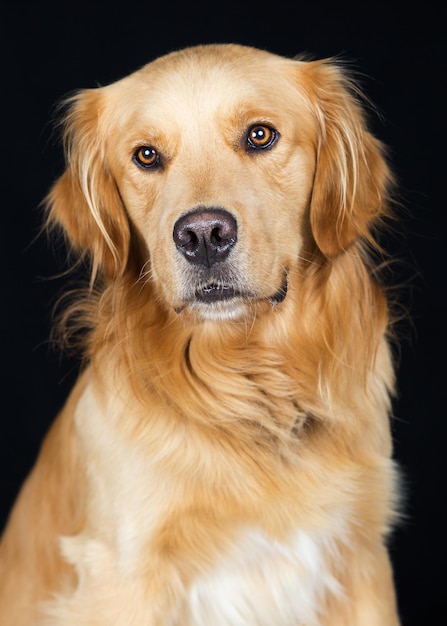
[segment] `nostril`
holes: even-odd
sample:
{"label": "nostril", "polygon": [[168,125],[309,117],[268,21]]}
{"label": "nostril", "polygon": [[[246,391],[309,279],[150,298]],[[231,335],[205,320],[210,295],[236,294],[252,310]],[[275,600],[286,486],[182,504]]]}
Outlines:
{"label": "nostril", "polygon": [[219,245],[220,245],[226,241],[226,239],[225,235],[223,231],[223,227],[220,225],[221,226],[216,226],[211,232],[210,240],[212,244]]}
{"label": "nostril", "polygon": [[220,243],[222,241],[222,237],[220,235],[220,228],[216,227],[211,231],[211,238],[210,238],[212,242]]}
{"label": "nostril", "polygon": [[202,264],[209,267],[217,262],[225,260],[237,241],[237,222],[233,215],[224,209],[205,208],[192,211],[180,217],[174,225],[173,238],[177,248],[190,263]]}
{"label": "nostril", "polygon": [[193,231],[187,228],[183,228],[178,230],[176,234],[174,234],[174,239],[177,245],[185,248],[192,249],[196,247],[198,243],[198,238],[197,234]]}

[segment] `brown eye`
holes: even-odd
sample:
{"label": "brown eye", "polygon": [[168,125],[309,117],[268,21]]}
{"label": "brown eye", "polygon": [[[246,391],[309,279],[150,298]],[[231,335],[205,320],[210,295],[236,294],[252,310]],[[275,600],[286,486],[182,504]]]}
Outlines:
{"label": "brown eye", "polygon": [[279,135],[275,129],[269,126],[262,124],[258,124],[249,128],[247,135],[247,140],[248,148],[252,150],[270,148],[276,141]]}
{"label": "brown eye", "polygon": [[133,156],[134,162],[139,166],[145,169],[149,169],[157,166],[160,162],[160,155],[155,149],[150,146],[140,146],[135,152]]}

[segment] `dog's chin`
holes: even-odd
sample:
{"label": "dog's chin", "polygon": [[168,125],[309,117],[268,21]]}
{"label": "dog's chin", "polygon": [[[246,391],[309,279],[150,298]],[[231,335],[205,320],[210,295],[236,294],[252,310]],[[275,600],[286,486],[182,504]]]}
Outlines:
{"label": "dog's chin", "polygon": [[175,309],[178,314],[192,313],[201,320],[223,321],[228,320],[232,321],[244,319],[265,310],[269,310],[281,304],[287,296],[288,285],[287,270],[284,274],[281,286],[272,296],[260,297],[255,294],[240,291],[232,284],[210,283],[200,286],[195,292],[193,297],[188,299],[187,303]]}
{"label": "dog's chin", "polygon": [[200,301],[195,301],[189,304],[183,311],[185,314],[188,309],[199,321],[211,320],[212,321],[239,321],[247,318],[253,310],[253,306],[251,302],[240,298],[229,298],[224,300],[204,303]]}

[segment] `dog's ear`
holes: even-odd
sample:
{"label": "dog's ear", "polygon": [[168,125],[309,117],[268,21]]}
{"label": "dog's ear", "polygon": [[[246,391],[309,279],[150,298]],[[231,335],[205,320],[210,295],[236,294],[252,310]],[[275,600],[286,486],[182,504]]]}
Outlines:
{"label": "dog's ear", "polygon": [[318,141],[316,159],[316,168],[312,193],[310,219],[313,235],[319,248],[326,256],[333,257],[345,250],[360,237],[371,240],[371,225],[388,212],[389,189],[392,182],[391,174],[384,157],[383,145],[367,131],[365,115],[359,100],[359,91],[342,68],[332,61],[315,61],[301,64],[305,77],[305,87],[311,100],[311,106],[318,130]]}
{"label": "dog's ear", "polygon": [[66,170],[56,182],[47,197],[48,225],[58,225],[63,228],[71,246],[77,253],[90,255],[92,263],[92,280],[99,271],[110,277],[122,275],[126,269],[129,252],[130,238],[130,230],[128,220],[114,179],[107,165],[104,153],[105,147],[105,136],[100,124],[102,109],[102,89],[92,89],[80,92],[69,100],[67,106],[67,113],[63,120],[66,163]]}

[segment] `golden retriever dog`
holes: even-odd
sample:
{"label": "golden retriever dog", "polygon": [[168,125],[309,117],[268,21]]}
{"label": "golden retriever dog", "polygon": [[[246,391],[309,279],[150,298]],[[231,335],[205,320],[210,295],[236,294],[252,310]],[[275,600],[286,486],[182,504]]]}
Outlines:
{"label": "golden retriever dog", "polygon": [[399,623],[387,542],[396,514],[398,498],[389,424],[394,377],[390,345],[391,307],[376,271],[382,260],[375,230],[389,220],[393,180],[380,142],[369,132],[359,89],[335,60],[290,59],[246,46],[219,43],[172,52],[109,86],[81,91],[69,100],[63,126],[68,165],[47,196],[47,225],[61,227],[75,253],[91,261],[90,285],[66,314],[77,327],[82,327],[86,365],[66,405],[55,422],[11,514],[1,545],[0,624],[7,626],[394,626]]}

